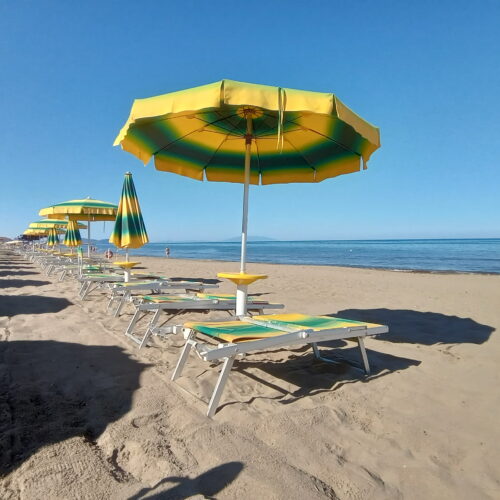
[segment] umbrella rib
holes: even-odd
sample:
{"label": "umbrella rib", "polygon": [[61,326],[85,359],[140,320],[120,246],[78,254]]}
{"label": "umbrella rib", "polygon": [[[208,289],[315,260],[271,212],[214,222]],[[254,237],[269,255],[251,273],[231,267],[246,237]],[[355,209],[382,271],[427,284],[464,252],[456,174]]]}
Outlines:
{"label": "umbrella rib", "polygon": [[307,130],[308,131],[318,135],[322,137],[339,146],[345,150],[352,153],[357,155],[357,156],[361,157],[361,154],[358,153],[349,148],[332,138],[315,130],[308,127],[305,127],[296,123],[294,120],[290,120],[287,122],[292,123],[293,123],[299,127],[299,129]]}
{"label": "umbrella rib", "polygon": [[284,141],[285,141],[298,153],[300,157],[304,159],[304,160],[315,173],[317,172],[317,170],[315,166],[311,164],[299,149],[284,135]]}
{"label": "umbrella rib", "polygon": [[[184,139],[190,135],[194,133],[199,131],[199,127],[198,129],[192,131],[178,138],[154,152],[153,151],[152,156],[153,156],[165,150],[174,144]],[[212,125],[229,118],[236,116],[238,114],[231,114],[233,115],[226,116],[212,122],[201,119],[199,120],[206,124],[204,125]],[[214,130],[209,132],[223,134]],[[228,136],[227,132],[223,135]]]}
{"label": "umbrella rib", "polygon": [[[208,161],[203,168],[204,173],[205,172],[207,167],[208,167],[218,152],[222,146],[228,139],[229,133],[228,133],[226,134],[225,134],[223,139]],[[233,130],[235,127],[236,126],[233,126]]]}

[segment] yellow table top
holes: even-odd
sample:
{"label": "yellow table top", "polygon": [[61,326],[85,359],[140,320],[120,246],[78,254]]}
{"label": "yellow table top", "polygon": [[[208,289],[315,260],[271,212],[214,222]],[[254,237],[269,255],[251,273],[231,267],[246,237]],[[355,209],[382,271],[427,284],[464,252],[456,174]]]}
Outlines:
{"label": "yellow table top", "polygon": [[222,272],[217,274],[218,277],[224,278],[229,280],[238,285],[248,285],[260,279],[265,279],[269,276],[265,275],[261,275],[242,273],[230,273]]}
{"label": "yellow table top", "polygon": [[113,262],[113,264],[125,269],[130,269],[141,263],[142,262],[124,261],[116,261],[118,262]]}

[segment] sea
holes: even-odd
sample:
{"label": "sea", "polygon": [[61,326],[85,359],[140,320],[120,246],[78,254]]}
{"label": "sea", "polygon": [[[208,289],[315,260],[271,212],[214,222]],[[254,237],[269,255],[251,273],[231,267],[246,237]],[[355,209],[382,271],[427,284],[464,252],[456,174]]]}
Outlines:
{"label": "sea", "polygon": [[[485,273],[500,274],[500,238],[496,239],[405,239],[383,240],[329,240],[307,241],[254,241],[247,244],[247,261],[252,262],[304,265],[326,265],[422,272],[440,272]],[[165,247],[170,248],[170,258],[215,260],[222,261],[240,261],[240,242],[159,242],[145,244],[142,248],[130,251],[130,255],[143,256],[165,257]],[[116,252],[116,248],[108,243],[96,242],[99,251],[104,251],[109,248]]]}

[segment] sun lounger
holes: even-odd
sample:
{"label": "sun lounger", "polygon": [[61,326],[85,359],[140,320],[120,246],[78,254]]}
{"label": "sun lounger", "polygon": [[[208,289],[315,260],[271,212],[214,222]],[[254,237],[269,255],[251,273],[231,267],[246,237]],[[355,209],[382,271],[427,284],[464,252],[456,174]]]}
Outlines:
{"label": "sun lounger", "polygon": [[[207,311],[212,310],[221,311],[225,311],[230,314],[236,311],[236,299],[235,295],[225,294],[217,294],[198,293],[194,294],[174,295],[153,295],[141,296],[135,300],[136,311],[129,324],[124,334],[139,344],[139,348],[143,348],[151,334],[157,334],[161,335],[171,333],[168,328],[157,328],[156,326],[162,312],[166,312],[169,316],[164,323],[171,320],[175,317],[188,311]],[[258,312],[262,313],[265,309],[280,309],[284,307],[282,304],[275,304],[249,296],[247,308],[251,312]],[[136,325],[139,320],[145,317],[149,313],[154,313],[146,328],[145,332],[140,337],[133,334]]]}
{"label": "sun lounger", "polygon": [[208,284],[197,281],[186,281],[156,280],[152,281],[145,281],[122,283],[116,283],[112,285],[110,297],[106,310],[109,312],[113,303],[119,302],[113,313],[114,317],[118,317],[125,302],[131,302],[135,294],[147,292],[151,294],[167,294],[173,290],[184,290],[186,293],[190,291],[195,292],[202,292],[207,289],[212,288],[218,288],[217,284]]}
{"label": "sun lounger", "polygon": [[[106,286],[108,287],[115,283],[121,283],[125,282],[125,275],[116,273],[89,273],[77,278],[80,283],[79,297],[83,300],[93,291],[99,288]],[[168,280],[168,278],[164,276],[160,276],[156,274],[140,273],[132,273],[133,278],[130,282],[135,282],[147,279],[154,280]]]}
{"label": "sun lounger", "polygon": [[[172,377],[173,381],[181,376],[183,368],[192,349],[204,360],[209,362],[223,361],[222,368],[208,407],[207,415],[211,417],[215,414],[226,382],[236,356],[267,349],[307,344],[312,346],[315,357],[323,361],[336,363],[337,361],[320,356],[318,343],[328,341],[343,339],[357,339],[365,373],[371,373],[362,337],[389,332],[387,326],[361,322],[325,316],[310,316],[299,314],[281,314],[249,317],[241,317],[240,320],[221,322],[189,322],[182,326],[172,327],[172,333],[183,332],[186,342]],[[218,342],[215,346],[197,339],[202,335]]]}

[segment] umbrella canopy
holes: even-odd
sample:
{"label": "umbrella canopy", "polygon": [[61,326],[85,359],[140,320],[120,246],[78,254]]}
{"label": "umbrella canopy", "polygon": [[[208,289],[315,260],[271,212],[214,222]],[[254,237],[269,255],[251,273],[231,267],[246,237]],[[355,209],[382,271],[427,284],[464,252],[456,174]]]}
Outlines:
{"label": "umbrella canopy", "polygon": [[[120,248],[139,248],[149,241],[139,204],[131,172],[126,172],[125,177],[113,232],[109,240],[113,244]],[[127,261],[128,259],[128,251],[127,253]]]}
{"label": "umbrella canopy", "polygon": [[[32,235],[47,236],[50,230],[55,228],[45,227],[47,228],[30,228],[26,229],[23,233],[25,235]],[[60,229],[56,229],[58,235],[59,234],[63,234],[65,232],[64,231]]]}
{"label": "umbrella canopy", "polygon": [[146,163],[154,156],[155,168],[202,180],[237,182],[244,182],[244,164],[241,159],[245,151],[245,138],[251,145],[250,183],[266,184],[300,182],[315,182],[360,170],[360,164],[366,165],[371,155],[380,145],[379,130],[354,113],[333,94],[306,91],[224,80],[215,83],[182,91],[134,101],[129,118],[114,142]]}
{"label": "umbrella canopy", "polygon": [[[156,169],[175,173],[200,180],[235,182],[244,183],[240,274],[245,275],[249,184],[269,184],[299,182],[318,182],[340,175],[355,172],[365,168],[371,155],[380,145],[379,129],[357,115],[333,94],[251,84],[229,80],[223,80],[212,84],[150,98],[135,100],[128,119],[114,142],[146,163],[153,157]],[[246,304],[246,286],[240,278],[237,313],[247,312],[240,307],[244,298]]]}
{"label": "umbrella canopy", "polygon": [[112,203],[94,199],[89,197],[85,199],[71,200],[53,205],[40,210],[39,215],[47,217],[51,219],[57,218],[66,217],[70,220],[83,221],[88,221],[88,255],[90,258],[90,222],[95,221],[108,221],[115,220],[116,214],[118,209],[117,205]]}
{"label": "umbrella canopy", "polygon": [[80,246],[82,242],[80,232],[76,221],[69,221],[63,244],[69,247],[75,247]]}
{"label": "umbrella canopy", "polygon": [[52,229],[50,229],[48,233],[47,245],[50,246],[54,246],[59,244],[59,238],[57,232],[58,231],[54,228]]}
{"label": "umbrella canopy", "polygon": [[46,207],[40,210],[39,215],[47,217],[51,219],[65,217],[71,220],[87,221],[110,220],[114,220],[117,212],[118,206],[112,203],[90,198],[85,199],[71,200]]}
{"label": "umbrella canopy", "polygon": [[[46,218],[29,224],[29,228],[36,229],[43,229],[49,228],[65,229],[68,225],[68,220]],[[83,229],[88,227],[82,224],[78,224],[78,229]]]}

